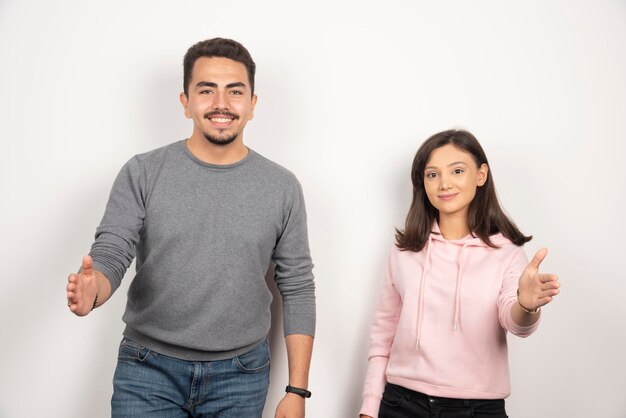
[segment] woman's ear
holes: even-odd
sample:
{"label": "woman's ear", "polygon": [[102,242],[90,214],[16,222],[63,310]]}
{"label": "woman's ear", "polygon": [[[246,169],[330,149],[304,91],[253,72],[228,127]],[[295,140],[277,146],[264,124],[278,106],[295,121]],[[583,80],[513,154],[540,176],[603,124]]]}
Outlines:
{"label": "woman's ear", "polygon": [[484,185],[488,178],[488,173],[489,169],[487,164],[483,163],[479,168],[478,173],[478,186],[480,187]]}

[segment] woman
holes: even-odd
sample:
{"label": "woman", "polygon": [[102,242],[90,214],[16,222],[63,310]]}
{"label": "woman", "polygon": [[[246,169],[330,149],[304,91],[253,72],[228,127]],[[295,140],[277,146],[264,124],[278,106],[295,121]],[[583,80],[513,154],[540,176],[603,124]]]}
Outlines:
{"label": "woman", "polygon": [[403,231],[397,230],[396,243],[389,255],[386,277],[372,329],[368,368],[364,388],[361,417],[507,417],[503,401],[510,393],[506,331],[522,337],[532,334],[538,326],[540,307],[550,302],[560,291],[557,275],[539,273],[538,268],[548,250],[540,249],[529,264],[521,246],[532,238],[521,233],[500,207],[486,156],[476,138],[468,131],[448,130],[434,135],[424,142],[417,152],[412,166],[413,199]]}

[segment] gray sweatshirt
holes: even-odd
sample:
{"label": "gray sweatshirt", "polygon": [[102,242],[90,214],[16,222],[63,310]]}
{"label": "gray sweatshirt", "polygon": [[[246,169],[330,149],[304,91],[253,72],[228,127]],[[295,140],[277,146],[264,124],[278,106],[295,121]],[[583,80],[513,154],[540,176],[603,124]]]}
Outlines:
{"label": "gray sweatshirt", "polygon": [[242,161],[229,165],[211,165],[198,160],[187,149],[185,140],[134,157],[124,165],[114,183],[102,222],[96,231],[96,238],[90,252],[95,268],[107,276],[115,292],[132,260],[136,256],[136,274],[130,286],[123,320],[126,324],[124,335],[140,344],[163,354],[187,360],[215,360],[233,357],[251,349],[265,338],[270,326],[270,305],[272,297],[264,278],[271,262],[275,263],[275,279],[283,301],[284,334],[304,334],[313,336],[315,331],[315,288],[308,244],[305,206],[300,185],[292,173],[251,150]]}

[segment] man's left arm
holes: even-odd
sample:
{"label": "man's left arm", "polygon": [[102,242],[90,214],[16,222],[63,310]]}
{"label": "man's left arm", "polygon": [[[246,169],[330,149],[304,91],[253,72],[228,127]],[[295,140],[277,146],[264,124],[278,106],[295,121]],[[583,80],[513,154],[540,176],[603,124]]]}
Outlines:
{"label": "man's left arm", "polygon": [[[315,332],[315,285],[312,271],[313,267],[309,249],[304,200],[302,190],[298,182],[294,179],[288,204],[285,208],[283,230],[274,251],[273,258],[275,265],[275,280],[283,302],[283,322],[289,369],[289,381],[287,385],[304,390],[308,390],[308,378]],[[276,409],[276,418],[303,418],[305,413],[305,398],[296,393],[287,393]]]}
{"label": "man's left arm", "polygon": [[[308,335],[296,334],[292,334],[285,337],[288,358],[289,376],[289,385],[298,388],[308,390],[308,378],[314,338]],[[305,415],[305,398],[295,393],[287,393],[278,405],[275,414],[275,418],[303,418]]]}

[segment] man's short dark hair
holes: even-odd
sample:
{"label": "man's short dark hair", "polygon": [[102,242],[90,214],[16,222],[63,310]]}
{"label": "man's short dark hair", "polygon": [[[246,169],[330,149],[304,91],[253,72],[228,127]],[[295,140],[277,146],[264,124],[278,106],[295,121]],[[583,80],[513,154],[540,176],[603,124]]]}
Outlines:
{"label": "man's short dark hair", "polygon": [[197,59],[203,57],[220,57],[227,58],[242,63],[246,68],[249,80],[252,96],[254,93],[254,83],[256,66],[251,56],[246,48],[242,45],[234,40],[222,38],[214,38],[203,41],[201,41],[190,47],[184,57],[184,81],[184,92],[188,97],[189,86],[192,76],[193,67]]}

